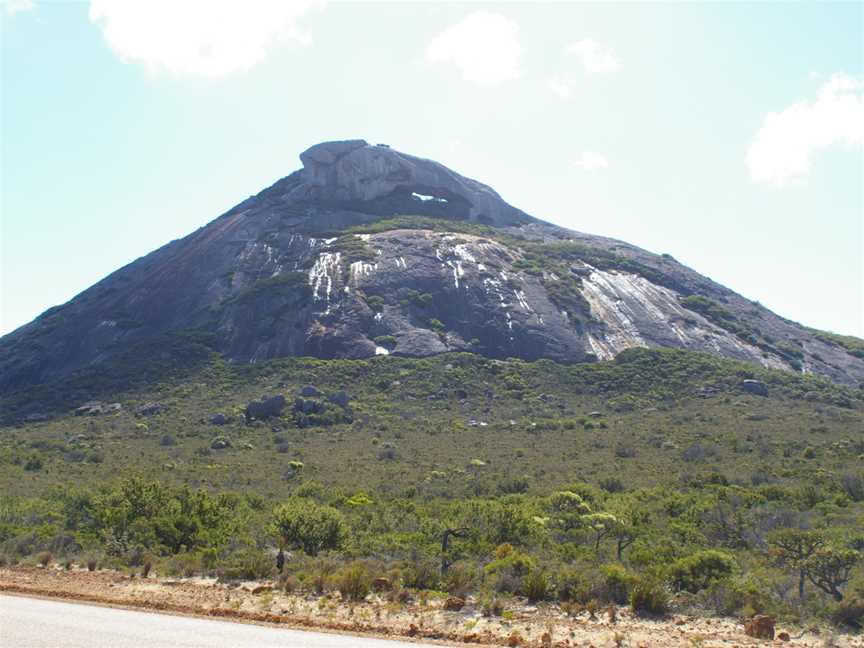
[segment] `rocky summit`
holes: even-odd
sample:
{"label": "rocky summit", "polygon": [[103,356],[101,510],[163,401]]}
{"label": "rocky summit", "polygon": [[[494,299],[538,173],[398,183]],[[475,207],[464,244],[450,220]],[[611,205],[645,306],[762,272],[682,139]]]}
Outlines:
{"label": "rocky summit", "polygon": [[240,204],[201,229],[127,265],[63,305],[51,308],[32,322],[0,339],[0,389],[7,391],[59,379],[112,358],[133,345],[165,334],[192,331],[207,333],[217,351],[234,363],[254,363],[277,357],[361,358],[379,355],[425,356],[451,351],[467,351],[494,358],[549,359],[566,363],[606,361],[629,347],[673,347],[743,360],[769,367],[824,376],[846,385],[864,382],[864,352],[840,338],[793,323],[676,262],[670,255],[657,255],[616,240],[566,230],[533,217],[506,203],[494,189],[433,162],[360,140],[320,143],[299,155],[304,167]]}

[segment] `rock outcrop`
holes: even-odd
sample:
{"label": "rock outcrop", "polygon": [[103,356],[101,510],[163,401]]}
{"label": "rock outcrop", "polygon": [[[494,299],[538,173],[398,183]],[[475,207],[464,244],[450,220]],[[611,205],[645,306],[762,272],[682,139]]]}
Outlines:
{"label": "rock outcrop", "polygon": [[438,163],[398,152],[385,145],[371,145],[363,140],[324,142],[314,146],[299,155],[303,164],[302,183],[289,194],[288,199],[293,201],[331,204],[365,211],[391,208],[402,204],[409,214],[430,211],[435,213],[496,226],[509,226],[522,224],[535,220],[506,203],[493,189],[476,181],[463,177]]}
{"label": "rock outcrop", "polygon": [[252,401],[248,403],[245,409],[245,417],[247,422],[258,420],[266,420],[270,418],[277,417],[281,415],[286,403],[285,397],[281,394],[270,397],[266,396],[257,401]]}
{"label": "rock outcrop", "polygon": [[745,623],[745,634],[756,638],[773,640],[775,635],[775,618],[767,615],[757,615]]}
{"label": "rock outcrop", "polygon": [[[166,367],[191,361],[183,355],[189,330],[207,336],[211,348],[233,363],[254,363],[277,357],[360,358],[391,355],[424,356],[451,351],[467,351],[493,358],[550,359],[567,363],[607,360],[632,347],[671,347],[710,353],[773,368],[820,375],[852,386],[864,381],[864,359],[827,336],[790,322],[663,255],[657,255],[616,240],[566,230],[534,218],[507,204],[490,188],[433,162],[359,140],[319,144],[302,153],[303,168],[240,204],[201,229],[126,266],[63,305],[54,308],[0,340],[0,393],[63,378],[176,332],[177,347],[158,345],[151,358]],[[273,417],[261,403],[250,404],[246,419]],[[337,394],[327,404],[347,408],[347,398]],[[98,408],[85,408],[82,414],[104,413]]]}

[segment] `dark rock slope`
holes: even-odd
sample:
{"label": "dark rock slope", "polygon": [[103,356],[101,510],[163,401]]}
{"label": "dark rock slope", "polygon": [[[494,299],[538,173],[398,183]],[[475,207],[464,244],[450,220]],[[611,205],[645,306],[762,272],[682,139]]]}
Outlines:
{"label": "dark rock slope", "polygon": [[831,378],[854,385],[864,380],[864,361],[831,338],[784,319],[683,266],[667,255],[659,256],[615,240],[568,231],[529,216],[504,202],[495,191],[436,163],[356,140],[318,144],[301,155],[303,167],[182,240],[175,241],[124,267],[62,306],[52,308],[33,322],[0,339],[0,389],[6,391],[59,378],[109,358],[139,341],[169,332],[194,329],[212,332],[218,350],[233,362],[259,362],[276,356],[359,357],[393,354],[420,356],[463,349],[492,357],[547,358],[564,362],[603,361],[632,346],[678,347]]}

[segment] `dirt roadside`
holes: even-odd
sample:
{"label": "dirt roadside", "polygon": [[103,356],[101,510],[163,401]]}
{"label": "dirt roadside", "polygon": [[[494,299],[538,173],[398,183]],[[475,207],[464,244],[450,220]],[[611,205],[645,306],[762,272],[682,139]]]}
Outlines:
{"label": "dirt roadside", "polygon": [[446,645],[474,644],[534,648],[727,648],[774,645],[795,648],[864,648],[864,637],[832,634],[824,629],[806,631],[778,626],[777,633],[787,632],[791,639],[759,640],[745,635],[742,623],[734,619],[674,616],[657,621],[635,617],[626,608],[615,608],[615,621],[610,620],[607,609],[592,619],[584,612],[572,618],[555,605],[516,605],[508,608],[503,617],[484,617],[470,599],[460,611],[444,610],[444,598],[434,597],[396,604],[374,594],[361,603],[342,602],[338,594],[319,596],[276,591],[271,583],[222,584],[210,579],[143,578],[106,570],[91,572],[81,569],[17,567],[0,569],[0,592],[62,599],[138,609],[319,630],[428,641]]}

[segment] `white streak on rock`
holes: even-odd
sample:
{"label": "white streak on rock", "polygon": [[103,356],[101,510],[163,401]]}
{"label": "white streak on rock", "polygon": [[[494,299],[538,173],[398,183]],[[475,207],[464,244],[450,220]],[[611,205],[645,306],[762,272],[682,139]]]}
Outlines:
{"label": "white streak on rock", "polygon": [[341,253],[321,252],[310,270],[308,275],[313,294],[313,299],[317,301],[324,299],[329,302],[333,284],[333,280],[331,274],[339,271]]}
{"label": "white streak on rock", "polygon": [[463,260],[472,263],[476,263],[476,258],[472,255],[468,249],[466,244],[457,244],[453,249],[454,254]]}
{"label": "white streak on rock", "polygon": [[363,277],[377,269],[378,265],[377,263],[373,264],[361,261],[357,261],[350,264],[349,269],[349,282],[356,286]]}

